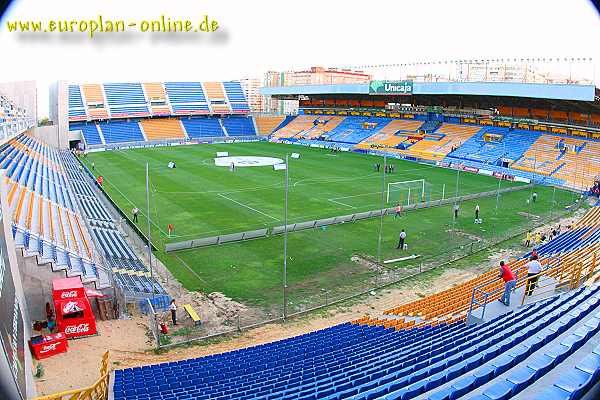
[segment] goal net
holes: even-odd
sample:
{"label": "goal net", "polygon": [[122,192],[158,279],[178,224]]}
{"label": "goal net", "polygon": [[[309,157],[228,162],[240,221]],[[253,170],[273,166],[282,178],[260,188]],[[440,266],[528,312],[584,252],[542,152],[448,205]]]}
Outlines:
{"label": "goal net", "polygon": [[427,182],[423,179],[416,180],[397,182],[390,182],[387,186],[386,202],[389,203],[396,204],[397,203],[404,206],[408,206],[413,204],[430,201],[431,189],[432,185]]}

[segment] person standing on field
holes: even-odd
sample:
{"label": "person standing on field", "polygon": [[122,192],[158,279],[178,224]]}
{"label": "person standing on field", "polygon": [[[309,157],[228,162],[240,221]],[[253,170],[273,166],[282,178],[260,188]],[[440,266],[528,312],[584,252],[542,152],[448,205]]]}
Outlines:
{"label": "person standing on field", "polygon": [[402,209],[402,205],[401,207],[400,203],[396,203],[395,210],[394,208],[395,212],[394,219],[401,217]]}
{"label": "person standing on field", "polygon": [[399,241],[396,249],[399,249],[403,250],[405,245],[406,233],[404,229],[402,229],[399,235]]}
{"label": "person standing on field", "polygon": [[175,299],[172,299],[170,304],[169,309],[171,313],[171,317],[173,325],[177,325],[177,317],[176,315],[177,307],[175,303]]}
{"label": "person standing on field", "polygon": [[479,214],[480,216],[480,207],[478,203],[475,208],[475,224],[480,223]]}
{"label": "person standing on field", "polygon": [[138,222],[138,218],[139,210],[138,208],[134,206],[134,208],[132,210],[133,222],[136,223]]}
{"label": "person standing on field", "polygon": [[458,219],[459,211],[460,208],[458,203],[455,203],[453,207],[454,217],[455,220]]}

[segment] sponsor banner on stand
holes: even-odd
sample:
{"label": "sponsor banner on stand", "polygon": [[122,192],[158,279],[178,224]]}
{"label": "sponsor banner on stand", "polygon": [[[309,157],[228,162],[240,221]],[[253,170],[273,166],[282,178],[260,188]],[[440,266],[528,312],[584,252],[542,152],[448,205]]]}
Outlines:
{"label": "sponsor banner on stand", "polygon": [[413,81],[407,80],[396,81],[380,80],[370,81],[369,88],[369,95],[412,95],[413,89]]}

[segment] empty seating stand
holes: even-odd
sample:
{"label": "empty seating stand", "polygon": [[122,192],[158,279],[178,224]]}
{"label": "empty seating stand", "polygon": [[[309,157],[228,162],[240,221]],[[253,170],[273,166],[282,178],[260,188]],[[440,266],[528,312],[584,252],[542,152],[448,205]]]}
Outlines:
{"label": "empty seating stand", "polygon": [[28,136],[21,136],[12,140],[0,151],[0,167],[6,169],[6,179],[9,185],[8,201],[13,225],[13,233],[16,247],[22,249],[25,256],[36,256],[40,264],[51,263],[53,270],[64,270],[67,276],[80,276],[84,282],[94,282],[98,288],[110,286],[108,273],[98,267],[94,253],[94,246],[83,219],[79,213],[74,196],[69,188],[62,164],[55,150]]}
{"label": "empty seating stand", "polygon": [[356,144],[379,132],[383,128],[392,120],[388,118],[364,117],[349,117],[351,118],[346,118],[332,130],[328,132],[326,136],[328,141],[352,144]]}
{"label": "empty seating stand", "polygon": [[149,116],[149,112],[144,92],[140,83],[106,83],[103,85],[112,118],[121,117]]}
{"label": "empty seating stand", "polygon": [[222,119],[224,126],[227,132],[228,136],[256,136],[256,131],[251,117],[231,116]]}
{"label": "empty seating stand", "polygon": [[156,119],[144,119],[139,122],[148,141],[149,140],[182,139],[186,138],[182,123],[179,119],[169,118],[160,118]]}
{"label": "empty seating stand", "polygon": [[102,133],[106,144],[118,143],[137,142],[143,141],[145,140],[138,122],[139,121],[115,120],[108,121],[99,123],[98,126]]}
{"label": "empty seating stand", "polygon": [[[468,326],[461,322],[406,330],[348,324],[342,324],[323,330],[276,342],[217,355],[115,371],[114,380],[114,399],[120,399],[274,399],[450,399],[477,394],[488,400],[508,398],[535,383],[548,372],[557,368],[590,340],[598,335],[600,328],[600,295],[598,287],[594,286],[549,299],[518,311],[505,314],[483,324]],[[589,381],[589,386],[598,379],[589,374],[574,382]],[[595,364],[587,363],[585,368],[589,371],[595,370]],[[576,386],[572,381],[569,390]]]}
{"label": "empty seating stand", "polygon": [[165,85],[166,92],[174,114],[208,114],[210,110],[200,82],[166,82]]}
{"label": "empty seating stand", "polygon": [[150,104],[150,110],[152,115],[161,116],[166,116],[171,115],[171,110],[168,104],[164,87],[162,82],[152,82],[150,83],[143,83],[143,89],[148,100]]}
{"label": "empty seating stand", "polygon": [[77,200],[91,228],[93,237],[104,257],[109,263],[116,285],[120,286],[127,297],[136,299],[150,296],[153,292],[158,295],[167,296],[165,289],[154,279],[150,277],[150,272],[137,256],[117,228],[110,214],[96,195],[89,182],[91,177],[85,175],[85,170],[69,151],[61,151],[60,156],[69,180],[73,186]]}
{"label": "empty seating stand", "polygon": [[218,119],[214,118],[201,117],[183,118],[182,117],[181,121],[187,134],[191,138],[214,137],[221,137],[225,136],[223,129]]}
{"label": "empty seating stand", "polygon": [[80,87],[77,85],[69,85],[68,90],[68,113],[69,121],[73,121],[84,120],[87,118],[85,107],[83,103]]}
{"label": "empty seating stand", "polygon": [[69,123],[69,131],[75,131],[79,130],[82,132],[84,141],[86,145],[90,146],[95,145],[99,145],[103,144],[103,142],[99,132],[97,124],[94,122],[85,123],[87,122],[83,122],[79,123]]}
{"label": "empty seating stand", "polygon": [[105,119],[109,117],[105,100],[104,95],[103,89],[101,84],[82,84],[81,88],[83,95],[83,99],[85,103],[87,111],[88,117],[94,119]]}
{"label": "empty seating stand", "polygon": [[249,113],[249,108],[246,97],[239,81],[229,81],[227,82],[223,82],[223,86],[229,102],[229,106],[230,106],[233,113]]}
{"label": "empty seating stand", "polygon": [[258,135],[269,135],[274,132],[277,127],[280,126],[285,119],[285,116],[278,115],[280,116],[256,116],[255,119],[258,132],[257,131]]}
{"label": "empty seating stand", "polygon": [[[487,164],[497,164],[502,160],[509,162],[519,159],[531,146],[539,138],[539,133],[533,131],[494,127],[485,127],[468,140],[459,148],[449,154],[449,157],[454,158],[477,161]],[[483,137],[487,134],[493,134],[502,136],[501,141],[485,141]]]}

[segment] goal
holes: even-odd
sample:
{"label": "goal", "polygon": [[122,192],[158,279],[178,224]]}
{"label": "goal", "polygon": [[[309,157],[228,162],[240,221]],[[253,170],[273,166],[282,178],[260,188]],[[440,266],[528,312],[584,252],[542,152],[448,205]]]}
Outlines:
{"label": "goal", "polygon": [[429,201],[430,191],[431,184],[427,183],[424,179],[417,179],[419,180],[414,180],[398,182],[389,182],[387,186],[386,203],[398,203],[402,205],[409,205],[421,202]]}

